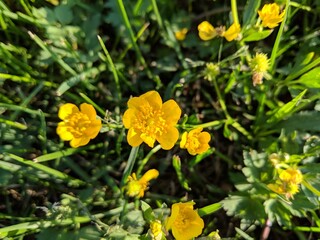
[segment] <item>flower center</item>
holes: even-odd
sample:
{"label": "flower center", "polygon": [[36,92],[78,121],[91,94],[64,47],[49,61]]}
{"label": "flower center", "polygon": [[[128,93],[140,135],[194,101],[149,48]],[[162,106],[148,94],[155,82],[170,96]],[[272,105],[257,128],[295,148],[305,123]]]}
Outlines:
{"label": "flower center", "polygon": [[166,122],[163,118],[163,112],[160,110],[154,110],[151,106],[147,105],[146,106],[142,106],[141,110],[138,114],[134,124],[136,128],[146,135],[154,139],[157,137],[155,136],[161,136],[165,131]]}
{"label": "flower center", "polygon": [[201,144],[198,138],[198,135],[200,134],[193,134],[189,139],[188,137],[187,143],[187,147],[193,149],[197,149],[199,148]]}
{"label": "flower center", "polygon": [[181,214],[176,219],[174,224],[178,230],[182,232],[187,228],[188,228],[193,221],[193,210],[189,209],[184,209]]}
{"label": "flower center", "polygon": [[84,131],[90,126],[91,121],[90,121],[88,116],[87,115],[80,112],[72,114],[71,114],[69,118],[65,120],[65,121],[69,128],[68,127],[68,131],[72,133],[74,137],[78,138],[84,135]]}

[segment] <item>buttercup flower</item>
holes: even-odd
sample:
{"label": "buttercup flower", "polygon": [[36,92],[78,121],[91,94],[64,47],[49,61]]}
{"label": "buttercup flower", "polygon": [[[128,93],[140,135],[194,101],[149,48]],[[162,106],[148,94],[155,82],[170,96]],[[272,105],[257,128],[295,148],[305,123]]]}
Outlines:
{"label": "buttercup flower", "polygon": [[168,150],[172,148],[179,138],[179,131],[175,126],[180,118],[181,114],[181,110],[177,103],[173,100],[169,100],[163,103],[159,93],[155,91],[150,91],[138,97],[133,97],[128,102],[128,107],[123,116],[123,123],[125,128],[129,129],[127,136],[127,140],[130,145],[134,147],[139,146],[143,141],[149,146],[153,148],[155,141],[158,141],[163,149]]}
{"label": "buttercup flower", "polygon": [[237,38],[241,30],[240,24],[236,23],[234,23],[224,32],[223,36],[227,39],[226,40],[230,42],[231,41]]}
{"label": "buttercup flower", "polygon": [[262,21],[262,26],[265,27],[273,28],[277,27],[280,22],[282,22],[285,14],[285,10],[280,13],[280,8],[278,4],[274,3],[270,4],[265,4],[261,10],[259,11],[258,12],[259,16]]}
{"label": "buttercup flower", "polygon": [[253,74],[252,81],[253,79],[253,85],[255,86],[259,84],[262,84],[263,80],[263,78],[267,72],[269,68],[269,60],[266,54],[260,53],[256,53],[255,57],[253,57],[249,64]]}
{"label": "buttercup flower", "polygon": [[63,121],[58,124],[56,131],[62,140],[66,141],[70,141],[71,147],[75,148],[86,145],[90,140],[95,138],[99,132],[101,128],[101,120],[97,118],[96,112],[93,106],[89,104],[85,103],[80,105],[80,109],[75,105],[70,103],[66,103],[59,108],[58,116]]}
{"label": "buttercup flower", "polygon": [[136,197],[140,198],[144,196],[144,192],[148,189],[149,183],[149,181],[158,177],[159,173],[156,169],[150,169],[139,179],[138,180],[135,173],[132,173],[132,175],[128,177],[129,182],[128,182],[126,187],[127,193],[128,196],[132,197]]}
{"label": "buttercup flower", "polygon": [[167,231],[172,230],[172,233],[176,240],[189,240],[200,235],[204,227],[204,222],[199,215],[197,211],[193,209],[194,202],[188,202],[184,203],[176,203],[172,205],[171,214],[166,223],[166,227]]}
{"label": "buttercup flower", "polygon": [[213,26],[207,21],[203,21],[198,25],[198,29],[199,33],[198,33],[200,38],[205,41],[210,40],[217,36],[217,32]]}
{"label": "buttercup flower", "polygon": [[197,129],[192,130],[188,133],[189,132],[184,132],[181,138],[180,144],[180,148],[186,148],[189,153],[189,154],[193,155],[200,154],[208,150],[210,147],[208,143],[210,141],[211,137],[209,133],[207,132],[202,132],[203,128],[195,128]]}
{"label": "buttercup flower", "polygon": [[177,40],[182,41],[186,38],[186,33],[187,35],[188,29],[186,28],[184,28],[180,30],[175,32],[175,36]]}
{"label": "buttercup flower", "polygon": [[268,184],[268,187],[273,191],[279,194],[282,194],[286,196],[286,198],[293,198],[293,195],[299,192],[299,186],[303,180],[303,176],[300,170],[293,168],[289,168],[284,170],[283,169],[279,169],[279,178],[276,182],[272,184]]}

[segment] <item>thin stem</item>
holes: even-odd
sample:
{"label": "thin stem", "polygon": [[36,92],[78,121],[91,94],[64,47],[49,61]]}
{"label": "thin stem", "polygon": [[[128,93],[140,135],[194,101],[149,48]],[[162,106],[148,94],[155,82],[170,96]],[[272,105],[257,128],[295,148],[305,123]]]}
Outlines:
{"label": "thin stem", "polygon": [[231,0],[231,8],[233,20],[235,24],[239,24],[238,14],[237,7],[237,1],[235,0]]}
{"label": "thin stem", "polygon": [[161,149],[161,145],[160,144],[158,145],[151,150],[147,155],[141,162],[139,165],[137,172],[137,176],[139,176],[144,167],[147,163],[152,155]]}
{"label": "thin stem", "polygon": [[212,81],[217,95],[219,103],[220,103],[221,108],[223,111],[227,119],[231,119],[231,118],[227,110],[227,109],[224,99],[223,99],[221,94],[220,91],[219,86],[218,88],[217,82],[215,78],[214,77]]}
{"label": "thin stem", "polygon": [[284,19],[283,20],[281,24],[275,41],[272,51],[270,59],[270,68],[271,72],[273,71],[275,64],[275,62],[277,55],[278,50],[280,43],[284,28],[288,14],[289,4],[290,6],[290,0],[286,0],[286,6],[284,11],[285,11]]}

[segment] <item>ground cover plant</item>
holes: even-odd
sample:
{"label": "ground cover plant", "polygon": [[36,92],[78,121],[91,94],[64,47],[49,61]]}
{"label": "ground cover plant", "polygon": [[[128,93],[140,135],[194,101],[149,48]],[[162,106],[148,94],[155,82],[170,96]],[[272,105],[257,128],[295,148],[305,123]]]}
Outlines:
{"label": "ground cover plant", "polygon": [[173,1],[165,0],[127,0],[97,1],[75,0],[18,1],[0,0],[0,239],[150,239],[154,240],[173,239],[181,240],[204,239],[318,239],[320,235],[319,203],[320,191],[320,54],[320,2],[308,0],[281,0],[277,1],[245,0],[218,1],[204,0]]}

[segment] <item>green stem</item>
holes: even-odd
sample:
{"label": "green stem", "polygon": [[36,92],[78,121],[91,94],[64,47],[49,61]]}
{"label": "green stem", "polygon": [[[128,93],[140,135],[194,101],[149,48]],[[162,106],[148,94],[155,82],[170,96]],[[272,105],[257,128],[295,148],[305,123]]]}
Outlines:
{"label": "green stem", "polygon": [[215,120],[213,121],[197,125],[192,125],[192,127],[193,129],[198,128],[203,128],[214,127],[219,126],[226,122],[226,120]]}
{"label": "green stem", "polygon": [[224,99],[223,99],[219,88],[217,84],[217,82],[215,78],[214,77],[212,81],[214,85],[214,86],[221,108],[223,111],[227,119],[231,119],[231,118],[227,110],[227,109]]}
{"label": "green stem", "polygon": [[163,22],[157,6],[156,0],[151,0],[152,5],[156,18],[157,21],[160,28],[161,29],[163,30],[164,28]]}
{"label": "green stem", "polygon": [[235,24],[239,24],[238,14],[237,7],[237,1],[235,0],[231,0],[231,6],[232,16]]}
{"label": "green stem", "polygon": [[151,150],[147,155],[141,162],[139,165],[137,172],[136,171],[137,176],[141,176],[140,175],[144,167],[147,163],[152,155],[161,149],[161,145],[160,144],[158,145]]}
{"label": "green stem", "polygon": [[273,71],[275,64],[275,62],[277,55],[278,50],[280,43],[284,28],[288,14],[289,4],[290,6],[290,0],[286,0],[285,14],[284,18],[281,24],[275,41],[272,51],[270,59],[270,68],[271,72]]}

